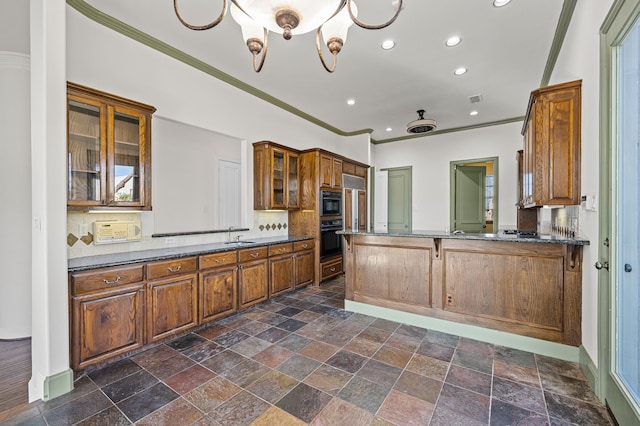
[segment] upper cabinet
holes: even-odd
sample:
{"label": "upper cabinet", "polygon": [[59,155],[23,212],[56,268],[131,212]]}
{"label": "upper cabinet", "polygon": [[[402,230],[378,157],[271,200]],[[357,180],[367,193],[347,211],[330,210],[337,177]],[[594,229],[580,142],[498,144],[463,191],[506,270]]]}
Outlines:
{"label": "upper cabinet", "polygon": [[68,94],[67,116],[68,132],[67,144],[68,170],[67,204],[69,209],[119,208],[151,210],[151,116],[156,111],[153,107],[68,82],[67,90]]}
{"label": "upper cabinet", "polygon": [[527,207],[539,207],[545,205],[576,205],[580,203],[581,149],[581,80],[541,88],[532,92],[530,97],[522,133],[524,137],[524,149],[522,178],[522,206]]}
{"label": "upper cabinet", "polygon": [[321,153],[320,158],[320,187],[323,189],[342,189],[342,172],[343,161],[341,158],[335,157],[327,153]]}
{"label": "upper cabinet", "polygon": [[254,210],[279,210],[296,209],[300,207],[299,192],[299,153],[289,148],[267,141],[254,143]]}

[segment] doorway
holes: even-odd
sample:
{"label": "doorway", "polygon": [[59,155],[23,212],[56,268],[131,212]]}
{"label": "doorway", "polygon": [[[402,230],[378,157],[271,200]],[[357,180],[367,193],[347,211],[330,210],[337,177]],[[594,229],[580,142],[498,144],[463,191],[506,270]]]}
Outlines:
{"label": "doorway", "polygon": [[384,169],[381,171],[387,171],[388,175],[388,232],[408,233],[412,231],[412,166]]}
{"label": "doorway", "polygon": [[602,28],[601,39],[601,78],[600,189],[600,212],[598,258],[599,313],[599,393],[610,408],[619,424],[640,424],[640,344],[639,333],[640,315],[639,264],[640,248],[640,228],[637,217],[637,211],[640,205],[640,154],[639,141],[640,89],[637,82],[640,77],[640,0],[619,0],[613,7]]}
{"label": "doorway", "polygon": [[487,157],[483,158],[453,161],[450,162],[450,222],[449,228],[451,231],[460,230],[466,232],[492,233],[498,231],[498,157]]}

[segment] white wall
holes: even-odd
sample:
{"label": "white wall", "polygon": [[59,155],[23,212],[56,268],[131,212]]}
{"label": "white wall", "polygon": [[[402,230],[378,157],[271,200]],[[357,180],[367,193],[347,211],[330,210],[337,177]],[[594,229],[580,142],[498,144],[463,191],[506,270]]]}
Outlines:
{"label": "white wall", "polygon": [[[499,157],[499,228],[515,228],[516,222],[517,168],[516,151],[522,149],[521,122],[482,128],[467,131],[430,136],[404,141],[375,145],[372,150],[373,164],[377,170],[395,167],[412,166],[413,174],[412,182],[413,190],[412,197],[413,201],[412,218],[413,228],[417,230],[444,230],[449,223],[450,187],[449,177],[451,161],[490,157]],[[522,112],[516,111],[513,115],[524,114],[528,99],[522,99]]]}
{"label": "white wall", "polygon": [[[551,79],[550,84],[560,83],[582,78],[582,132],[581,195],[599,195],[599,71],[600,67],[599,50],[599,29],[613,2],[612,0],[588,0],[578,2],[566,37]],[[582,292],[583,302],[582,321],[583,345],[596,366],[598,365],[598,343],[597,339],[598,321],[598,282],[597,271],[592,266],[598,258],[598,225],[599,213],[581,210],[580,224],[582,235],[591,241],[591,245],[585,248],[583,256],[583,287]]]}

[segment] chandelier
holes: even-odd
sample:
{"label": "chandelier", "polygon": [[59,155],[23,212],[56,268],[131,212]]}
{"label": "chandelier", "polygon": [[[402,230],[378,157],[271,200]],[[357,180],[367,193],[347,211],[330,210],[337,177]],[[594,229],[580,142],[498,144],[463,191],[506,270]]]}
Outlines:
{"label": "chandelier", "polygon": [[[226,16],[229,5],[232,17],[241,27],[243,37],[253,57],[253,67],[256,72],[260,72],[264,64],[268,46],[268,32],[272,31],[283,35],[284,39],[289,40],[293,36],[316,30],[316,47],[322,65],[330,73],[335,71],[338,54],[346,41],[348,28],[354,23],[363,29],[382,29],[394,23],[402,8],[402,0],[393,1],[397,9],[392,17],[387,22],[377,25],[369,25],[357,20],[358,10],[356,4],[351,0],[223,0],[222,10],[219,16],[206,25],[193,25],[188,23],[179,12],[178,0],[174,0],[174,10],[179,21],[188,28],[195,30],[205,30],[215,27]],[[321,35],[333,59],[332,66],[328,66],[325,60],[320,42]]]}

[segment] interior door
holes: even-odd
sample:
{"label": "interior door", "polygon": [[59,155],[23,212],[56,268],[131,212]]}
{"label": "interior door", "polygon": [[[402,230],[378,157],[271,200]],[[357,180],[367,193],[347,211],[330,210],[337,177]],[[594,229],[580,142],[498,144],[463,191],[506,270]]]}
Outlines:
{"label": "interior door", "polygon": [[412,228],[411,222],[412,218],[411,214],[412,204],[411,195],[412,191],[411,189],[412,169],[409,167],[388,169],[388,232],[397,232],[395,233],[411,232]]}
{"label": "interior door", "polygon": [[603,90],[603,120],[600,193],[601,220],[600,224],[599,259],[595,266],[599,270],[600,306],[600,328],[599,351],[601,378],[601,392],[619,424],[640,424],[640,278],[637,273],[640,266],[640,227],[638,221],[638,209],[640,205],[640,124],[640,90],[638,86],[640,75],[640,0],[621,0],[603,25],[602,47],[605,64],[601,82]]}
{"label": "interior door", "polygon": [[483,233],[486,227],[485,206],[485,188],[486,168],[478,166],[457,166],[455,170],[455,208],[453,230],[459,230],[471,233]]}

